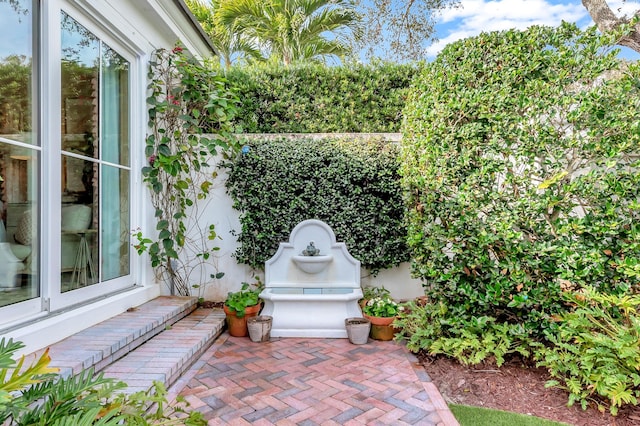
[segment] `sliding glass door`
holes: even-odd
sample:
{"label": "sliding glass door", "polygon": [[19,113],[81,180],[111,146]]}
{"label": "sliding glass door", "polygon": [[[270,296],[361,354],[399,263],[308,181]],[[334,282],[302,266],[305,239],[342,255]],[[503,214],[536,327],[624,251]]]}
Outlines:
{"label": "sliding glass door", "polygon": [[[131,212],[130,118],[131,114],[131,56],[126,57],[102,27],[94,26],[89,14],[64,1],[0,0],[0,24],[5,31],[0,39],[0,326],[31,314],[44,313],[86,302],[133,285],[131,270],[130,220]],[[50,28],[50,34],[39,34],[39,28]]]}
{"label": "sliding glass door", "polygon": [[62,220],[61,237],[61,291],[67,292],[120,277],[129,273],[129,125],[129,63],[109,46],[64,11],[61,16],[62,41],[61,56],[62,90],[61,103],[62,128],[61,177],[62,196],[61,203]]}

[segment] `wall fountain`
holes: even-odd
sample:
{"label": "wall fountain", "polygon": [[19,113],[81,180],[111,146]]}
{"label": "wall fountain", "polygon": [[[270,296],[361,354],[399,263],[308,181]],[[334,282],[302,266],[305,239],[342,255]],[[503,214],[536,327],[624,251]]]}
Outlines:
{"label": "wall fountain", "polygon": [[324,222],[312,219],[301,222],[292,230],[288,243],[281,243],[275,255],[265,263],[265,288],[260,296],[265,303],[262,315],[273,316],[272,337],[327,337],[346,338],[345,318],[363,316],[357,301],[363,297],[360,285],[360,262],[350,255],[344,243],[338,242],[332,229]]}

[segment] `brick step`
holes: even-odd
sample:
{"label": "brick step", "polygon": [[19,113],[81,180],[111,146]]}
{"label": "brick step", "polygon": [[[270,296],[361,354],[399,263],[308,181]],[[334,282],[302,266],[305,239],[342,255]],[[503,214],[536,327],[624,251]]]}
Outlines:
{"label": "brick step", "polygon": [[222,309],[197,309],[191,314],[177,322],[171,327],[156,336],[104,369],[105,376],[124,381],[130,386],[124,391],[130,393],[149,390],[155,381],[160,381],[168,387],[177,381],[180,377],[209,347],[221,333],[225,322],[225,315]]}
{"label": "brick step", "polygon": [[[97,371],[101,371],[109,365],[118,360],[191,313],[196,309],[196,298],[188,297],[162,296],[157,298],[84,330],[50,346],[51,366],[59,368],[61,376],[66,377],[80,373],[84,369],[93,368]],[[37,356],[44,351],[35,352]]]}

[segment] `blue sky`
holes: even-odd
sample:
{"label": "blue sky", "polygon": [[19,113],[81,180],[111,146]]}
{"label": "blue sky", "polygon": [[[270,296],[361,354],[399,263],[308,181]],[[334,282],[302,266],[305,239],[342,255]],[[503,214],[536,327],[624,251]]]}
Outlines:
{"label": "blue sky", "polygon": [[[461,0],[461,8],[445,10],[441,13],[436,27],[438,42],[430,46],[427,52],[430,60],[448,43],[464,38],[476,35],[484,31],[503,30],[511,28],[524,29],[532,25],[545,25],[558,26],[562,21],[575,22],[582,27],[586,27],[594,23],[580,0]],[[607,2],[618,15],[630,15],[640,8],[640,1],[634,0],[611,0]],[[626,49],[621,56],[636,60],[640,59],[640,54]]]}

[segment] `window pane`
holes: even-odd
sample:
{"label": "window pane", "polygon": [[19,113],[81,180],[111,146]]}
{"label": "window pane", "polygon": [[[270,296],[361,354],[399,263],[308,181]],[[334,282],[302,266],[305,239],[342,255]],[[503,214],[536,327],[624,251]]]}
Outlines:
{"label": "window pane", "polygon": [[3,30],[0,40],[0,307],[28,300],[39,296],[38,264],[39,254],[38,211],[39,153],[32,149],[13,145],[14,141],[30,144],[38,144],[32,110],[34,91],[33,49],[34,31],[31,1],[18,0],[10,2],[0,2],[0,26]]}
{"label": "window pane", "polygon": [[32,133],[34,126],[32,119],[33,73],[32,65],[33,61],[33,30],[31,1],[18,0],[10,2],[0,2],[0,27],[2,31],[0,38],[0,139],[37,144],[37,140]]}
{"label": "window pane", "polygon": [[128,165],[129,160],[128,109],[128,79],[129,65],[127,61],[106,45],[102,44],[102,97],[101,107],[102,117],[102,135],[101,139],[102,149],[102,160],[113,163],[124,165]]}
{"label": "window pane", "polygon": [[97,210],[98,165],[96,162],[63,155],[62,164],[62,198],[61,221],[61,283],[63,292],[98,283],[97,259],[98,261]]}
{"label": "window pane", "polygon": [[0,267],[0,307],[23,301],[39,296],[38,273],[39,246],[38,217],[39,206],[37,200],[39,176],[37,172],[39,165],[39,153],[30,149],[15,146],[5,143],[0,143]]}
{"label": "window pane", "polygon": [[110,166],[103,166],[102,183],[103,187],[102,206],[102,250],[103,264],[102,279],[108,280],[129,274],[130,232],[129,215],[130,211],[129,198],[129,172]]}
{"label": "window pane", "polygon": [[99,111],[98,97],[99,93],[99,56],[100,45],[99,40],[80,24],[63,12],[62,17],[62,106],[62,150],[76,153],[97,159],[97,151]]}

